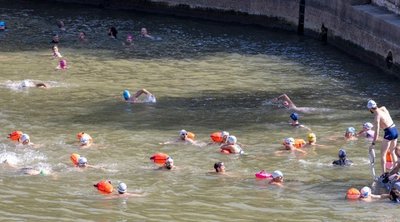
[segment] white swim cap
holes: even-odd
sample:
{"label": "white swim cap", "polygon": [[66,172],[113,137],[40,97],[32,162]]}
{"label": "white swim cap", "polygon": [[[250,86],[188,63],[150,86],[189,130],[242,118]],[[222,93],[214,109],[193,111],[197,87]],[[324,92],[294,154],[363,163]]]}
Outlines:
{"label": "white swim cap", "polygon": [[81,146],[82,145],[87,145],[89,143],[90,137],[89,135],[85,134],[84,133],[80,139]]}
{"label": "white swim cap", "polygon": [[293,139],[295,138],[290,138],[292,137],[284,139],[284,143],[288,145],[294,145],[295,140]]}
{"label": "white swim cap", "polygon": [[125,193],[127,190],[127,185],[125,183],[121,182],[119,183],[117,188],[119,193]]}
{"label": "white swim cap", "polygon": [[348,133],[355,134],[356,132],[355,128],[353,127],[349,127],[346,129],[346,133]]}
{"label": "white swim cap", "polygon": [[373,124],[369,122],[367,122],[363,124],[363,128],[370,130],[373,128]]}
{"label": "white swim cap", "polygon": [[169,157],[166,159],[165,166],[168,168],[172,168],[174,161],[171,157]]}
{"label": "white swim cap", "polygon": [[26,88],[24,87],[29,87],[30,86],[30,82],[27,80],[23,80],[21,84],[21,87]]}
{"label": "white swim cap", "polygon": [[360,197],[364,198],[368,197],[371,193],[371,189],[368,187],[363,187],[360,191]]}
{"label": "white swim cap", "polygon": [[222,137],[229,136],[229,132],[226,131],[222,131],[221,134]]}
{"label": "white swim cap", "polygon": [[227,142],[230,144],[235,144],[237,142],[237,138],[234,136],[232,135],[228,137]]}
{"label": "white swim cap", "polygon": [[369,100],[367,104],[367,108],[370,109],[378,107],[377,106],[376,102],[373,100]]}
{"label": "white swim cap", "polygon": [[283,177],[283,173],[281,171],[277,170],[273,172],[272,175],[273,178],[282,177]]}
{"label": "white swim cap", "polygon": [[182,129],[179,134],[180,136],[184,136],[188,134],[188,132],[186,130]]}
{"label": "white swim cap", "polygon": [[28,134],[22,134],[20,138],[20,140],[22,143],[26,141],[26,140],[30,140],[30,138]]}
{"label": "white swim cap", "polygon": [[85,164],[87,164],[87,158],[83,157],[80,157],[78,160],[78,165],[81,166]]}

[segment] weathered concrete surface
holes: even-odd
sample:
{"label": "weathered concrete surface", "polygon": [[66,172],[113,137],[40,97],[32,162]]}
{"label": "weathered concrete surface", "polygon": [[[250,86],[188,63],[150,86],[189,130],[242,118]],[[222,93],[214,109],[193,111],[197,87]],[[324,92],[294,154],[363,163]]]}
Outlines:
{"label": "weathered concrete surface", "polygon": [[[317,37],[321,30],[322,23],[327,29],[327,42],[348,53],[376,66],[400,78],[400,17],[385,8],[371,4],[371,0],[305,0],[304,26],[306,35]],[[301,0],[123,0],[47,0],[53,1],[88,4],[109,8],[124,9],[130,9],[206,19],[221,21],[230,21],[248,24],[256,24],[268,27],[279,28],[296,31],[299,21],[299,8]],[[394,59],[387,58],[390,51]],[[400,0],[385,0],[395,2]],[[374,0],[376,2],[384,0]]]}

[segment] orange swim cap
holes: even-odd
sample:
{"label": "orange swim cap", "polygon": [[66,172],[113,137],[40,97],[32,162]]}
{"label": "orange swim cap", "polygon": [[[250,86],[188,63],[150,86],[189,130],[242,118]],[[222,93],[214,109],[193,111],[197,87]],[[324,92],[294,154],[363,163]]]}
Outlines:
{"label": "orange swim cap", "polygon": [[215,132],[210,135],[210,136],[212,140],[213,141],[217,143],[222,143],[223,141],[222,132]]}
{"label": "orange swim cap", "polygon": [[305,140],[301,139],[295,139],[294,146],[297,148],[301,148],[306,144]]}

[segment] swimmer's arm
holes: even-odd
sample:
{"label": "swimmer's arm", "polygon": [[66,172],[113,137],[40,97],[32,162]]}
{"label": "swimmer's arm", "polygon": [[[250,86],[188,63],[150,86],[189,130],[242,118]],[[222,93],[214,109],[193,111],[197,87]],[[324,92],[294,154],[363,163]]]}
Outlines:
{"label": "swimmer's arm", "polygon": [[310,128],[306,126],[301,124],[300,126],[299,124],[300,127],[305,129],[309,131],[311,131],[311,128]]}
{"label": "swimmer's arm", "polygon": [[288,102],[290,107],[297,107],[295,105],[291,100],[286,94],[282,94],[281,96],[277,97],[277,99],[281,99]]}

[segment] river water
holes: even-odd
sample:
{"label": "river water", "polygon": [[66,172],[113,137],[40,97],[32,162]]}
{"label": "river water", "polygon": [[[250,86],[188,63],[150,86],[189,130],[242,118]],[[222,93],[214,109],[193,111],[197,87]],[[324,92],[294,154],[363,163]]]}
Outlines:
{"label": "river water", "polygon": [[[134,12],[106,10],[87,7],[58,4],[43,4],[0,0],[0,20],[7,21],[8,31],[0,33],[0,116],[1,128],[0,161],[8,160],[19,168],[26,167],[51,170],[53,175],[41,176],[26,176],[4,164],[0,169],[0,196],[0,220],[9,221],[265,221],[397,221],[398,206],[386,201],[369,203],[344,200],[347,188],[369,186],[372,182],[367,149],[369,142],[363,139],[347,142],[342,138],[346,128],[352,126],[359,130],[364,122],[374,120],[366,108],[367,99],[372,98],[389,109],[396,123],[400,122],[399,81],[364,63],[319,42],[291,34],[254,27],[175,18]],[[306,150],[306,155],[276,153],[285,137],[306,138],[308,130],[291,128],[288,124],[290,111],[275,106],[268,101],[283,93],[288,94],[297,105],[316,108],[316,112],[301,114],[301,121],[317,134],[318,143],[324,146]],[[240,156],[220,154],[218,146],[197,146],[181,144],[158,145],[163,142],[176,139],[181,128],[194,132],[200,144],[208,143],[212,132],[225,129],[237,137],[244,146],[245,154]],[[126,182],[129,192],[142,193],[143,197],[115,198],[98,193],[92,185],[103,179],[110,179],[115,186],[120,181]],[[121,93],[125,88],[132,92],[144,87],[156,95],[157,104],[128,104],[122,101]],[[177,168],[172,171],[159,171],[148,159],[155,152],[165,152],[174,158]],[[285,186],[280,188],[254,178],[254,174],[262,169],[271,172],[278,169],[285,175]],[[52,58],[50,41],[53,33],[59,33],[61,40],[58,46],[69,66],[69,70],[55,70],[59,60]],[[29,134],[36,147],[23,147],[5,139],[12,130],[20,130]],[[72,153],[78,153],[88,158],[90,163],[104,168],[79,170],[73,167],[69,157]],[[349,157],[356,164],[348,168],[338,168],[331,165],[341,147],[346,149]],[[89,133],[95,140],[90,148],[80,149],[75,136],[81,131]],[[49,89],[20,88],[23,80],[48,83]],[[228,175],[212,175],[213,165],[217,160],[225,163]],[[145,27],[160,40],[152,41],[139,37],[140,27]],[[117,39],[108,38],[107,29],[114,25],[119,31]],[[134,35],[134,44],[130,46],[122,45],[128,33]],[[86,31],[88,42],[80,42],[77,37],[79,31]],[[55,23],[59,18],[65,22],[66,31],[60,31]]]}

